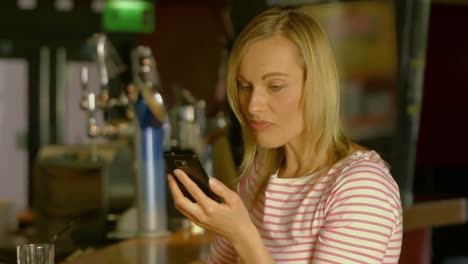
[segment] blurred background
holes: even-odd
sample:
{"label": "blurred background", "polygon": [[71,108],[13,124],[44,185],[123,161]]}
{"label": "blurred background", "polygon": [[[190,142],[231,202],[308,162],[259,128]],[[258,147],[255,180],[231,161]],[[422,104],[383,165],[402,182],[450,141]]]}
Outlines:
{"label": "blurred background", "polygon": [[224,78],[227,55],[237,34],[252,17],[271,6],[293,6],[302,8],[316,18],[327,32],[334,49],[341,78],[343,114],[346,130],[351,137],[368,148],[375,149],[389,163],[393,175],[399,185],[405,212],[404,244],[400,263],[468,263],[468,213],[465,199],[468,195],[468,125],[466,105],[468,78],[468,1],[464,0],[214,0],[79,0],[3,0],[0,11],[0,264],[15,258],[15,245],[31,241],[46,241],[63,226],[78,216],[82,221],[77,229],[59,242],[56,249],[56,260],[63,260],[79,248],[97,248],[135,237],[158,237],[181,226],[182,216],[175,211],[165,185],[162,152],[173,147],[190,149],[196,153],[210,176],[214,175],[233,188],[243,150],[239,126],[227,104]]}

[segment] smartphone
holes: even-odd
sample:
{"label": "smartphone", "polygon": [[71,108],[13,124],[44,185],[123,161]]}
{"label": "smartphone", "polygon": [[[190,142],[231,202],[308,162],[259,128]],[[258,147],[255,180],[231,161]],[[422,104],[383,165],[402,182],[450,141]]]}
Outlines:
{"label": "smartphone", "polygon": [[[166,169],[168,174],[173,174],[174,169],[180,169],[184,171],[190,178],[207,196],[221,204],[222,198],[217,195],[210,190],[209,185],[209,178],[206,172],[202,166],[196,154],[191,150],[174,149],[169,151],[165,151],[163,155],[166,163]],[[189,199],[193,202],[196,202],[192,195],[188,192],[183,184],[174,176],[174,178],[183,194]]]}

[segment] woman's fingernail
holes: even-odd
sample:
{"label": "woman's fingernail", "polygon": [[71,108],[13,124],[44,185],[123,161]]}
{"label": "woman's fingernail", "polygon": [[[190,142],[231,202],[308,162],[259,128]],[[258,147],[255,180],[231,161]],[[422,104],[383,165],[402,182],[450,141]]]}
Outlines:
{"label": "woman's fingernail", "polygon": [[209,177],[209,184],[214,187],[217,187],[218,185],[218,180],[214,179],[216,178],[211,177],[210,179]]}

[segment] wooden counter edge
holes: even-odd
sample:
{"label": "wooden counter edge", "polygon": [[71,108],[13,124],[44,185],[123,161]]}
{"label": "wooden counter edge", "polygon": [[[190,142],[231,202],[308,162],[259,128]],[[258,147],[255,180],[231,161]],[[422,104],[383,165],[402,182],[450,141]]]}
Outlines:
{"label": "wooden counter edge", "polygon": [[451,199],[427,202],[417,203],[403,210],[403,215],[404,231],[405,231],[423,228],[438,227],[466,223],[468,220],[467,207],[468,203],[466,198],[458,198],[456,199]]}

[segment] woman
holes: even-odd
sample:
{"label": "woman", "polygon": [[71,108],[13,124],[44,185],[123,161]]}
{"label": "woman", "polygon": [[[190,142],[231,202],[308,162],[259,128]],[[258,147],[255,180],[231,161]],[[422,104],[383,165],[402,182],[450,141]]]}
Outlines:
{"label": "woman", "polygon": [[193,203],[182,195],[173,177],[169,175],[169,184],[177,209],[197,224],[218,233],[205,262],[213,263],[398,263],[402,238],[402,214],[398,188],[385,163],[375,151],[368,151],[350,141],[342,134],[339,115],[340,110],[338,78],[331,49],[323,31],[312,18],[298,10],[286,10],[274,8],[267,11],[252,20],[240,34],[234,45],[229,58],[227,75],[228,95],[230,105],[242,125],[245,149],[237,193],[231,191],[219,181],[210,179],[210,188],[225,200],[220,205],[209,198],[179,169],[173,173],[187,188],[198,203]]}

